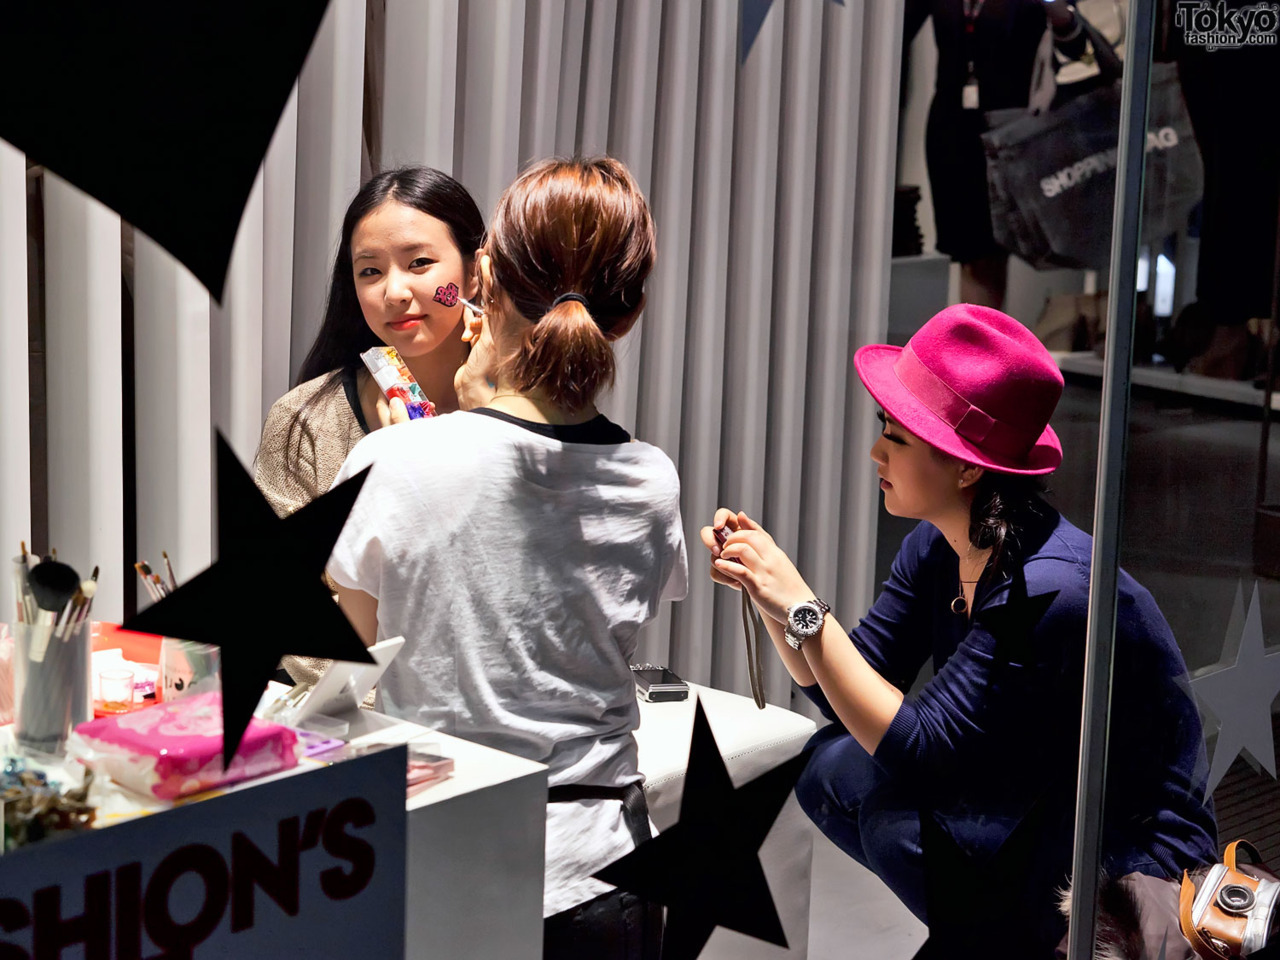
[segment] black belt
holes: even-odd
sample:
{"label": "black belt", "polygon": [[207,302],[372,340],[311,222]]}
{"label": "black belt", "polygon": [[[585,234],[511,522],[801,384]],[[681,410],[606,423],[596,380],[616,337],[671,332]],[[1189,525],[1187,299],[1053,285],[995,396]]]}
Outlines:
{"label": "black belt", "polygon": [[[612,787],[578,784],[572,784],[550,787],[548,791],[548,803],[598,799],[622,801],[624,820],[631,834],[634,844],[638,846],[652,838],[648,816],[647,801],[642,786],[638,781],[622,787]],[[655,960],[660,957],[664,924],[662,904],[648,901],[645,905],[645,915],[642,951],[643,960]]]}
{"label": "black belt", "polygon": [[548,803],[601,799],[622,801],[624,820],[637,846],[650,839],[652,835],[649,823],[646,797],[640,782],[634,782],[625,786],[602,786],[582,784],[570,784],[550,787],[548,791]]}

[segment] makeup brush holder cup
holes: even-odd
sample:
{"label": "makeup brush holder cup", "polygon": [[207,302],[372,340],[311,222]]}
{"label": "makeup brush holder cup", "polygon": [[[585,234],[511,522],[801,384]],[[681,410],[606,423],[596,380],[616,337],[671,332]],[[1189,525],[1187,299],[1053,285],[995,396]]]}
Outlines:
{"label": "makeup brush holder cup", "polygon": [[60,757],[64,756],[67,737],[74,726],[93,718],[89,622],[87,618],[78,624],[68,625],[62,634],[53,624],[21,623],[12,626],[14,637],[13,668],[15,712],[14,737],[20,751],[28,755]]}

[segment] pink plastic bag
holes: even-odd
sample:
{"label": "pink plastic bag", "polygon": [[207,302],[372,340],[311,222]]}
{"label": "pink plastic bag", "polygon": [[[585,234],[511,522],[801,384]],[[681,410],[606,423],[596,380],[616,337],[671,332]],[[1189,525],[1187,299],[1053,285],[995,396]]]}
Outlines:
{"label": "pink plastic bag", "polygon": [[95,753],[87,762],[134,791],[169,800],[254,777],[262,776],[297,766],[302,747],[293,729],[253,719],[229,770],[222,770],[223,738],[221,692],[210,692],[120,715],[102,718],[79,725],[75,731]]}

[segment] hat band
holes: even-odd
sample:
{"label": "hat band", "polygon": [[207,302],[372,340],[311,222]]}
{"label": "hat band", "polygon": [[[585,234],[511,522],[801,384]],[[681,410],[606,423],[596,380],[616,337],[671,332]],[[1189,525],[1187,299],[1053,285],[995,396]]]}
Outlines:
{"label": "hat band", "polygon": [[1036,437],[1028,437],[1025,431],[994,418],[959,395],[945,382],[923,365],[909,343],[903,349],[893,367],[894,373],[906,389],[961,437],[984,450],[1010,458],[1023,458],[1034,444]]}

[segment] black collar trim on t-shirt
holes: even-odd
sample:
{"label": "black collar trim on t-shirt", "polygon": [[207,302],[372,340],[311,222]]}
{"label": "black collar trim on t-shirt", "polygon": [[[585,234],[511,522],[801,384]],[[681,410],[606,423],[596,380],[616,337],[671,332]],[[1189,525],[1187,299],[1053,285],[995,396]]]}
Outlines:
{"label": "black collar trim on t-shirt", "polygon": [[360,400],[357,376],[357,368],[353,366],[346,366],[341,369],[341,381],[346,398],[353,412],[360,427],[365,434],[369,434],[371,431],[366,421]]}
{"label": "black collar trim on t-shirt", "polygon": [[469,412],[487,416],[513,424],[540,435],[568,443],[610,445],[630,442],[631,437],[625,430],[600,414],[588,421],[578,424],[555,425],[530,421],[513,416],[507,413],[489,408],[478,408]]}

